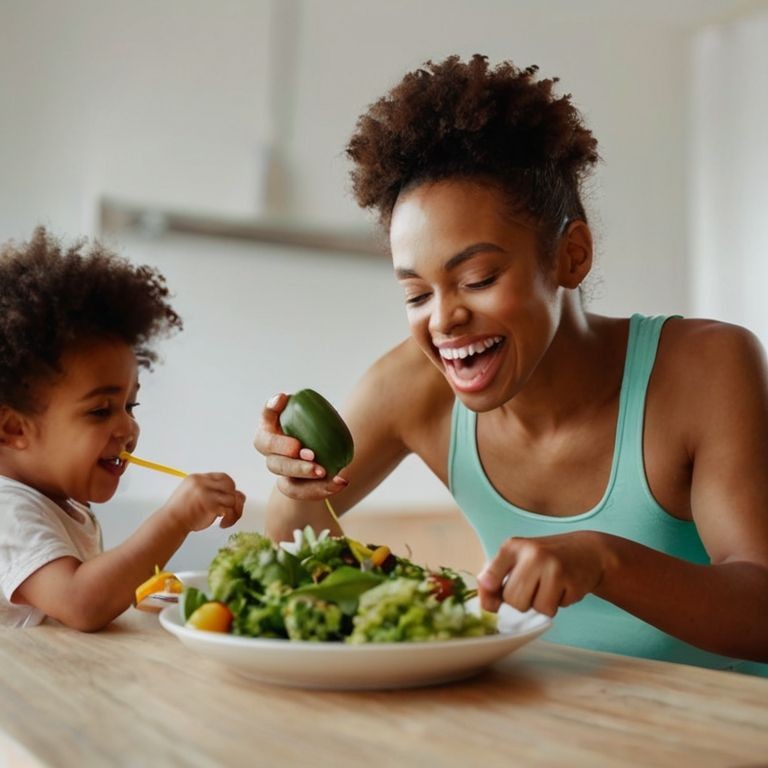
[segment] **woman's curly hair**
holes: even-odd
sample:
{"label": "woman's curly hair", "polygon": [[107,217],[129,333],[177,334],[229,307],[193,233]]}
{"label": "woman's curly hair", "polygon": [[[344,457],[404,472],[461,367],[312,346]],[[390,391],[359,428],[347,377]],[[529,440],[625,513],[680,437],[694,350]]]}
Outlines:
{"label": "woman's curly hair", "polygon": [[18,245],[11,240],[0,248],[0,403],[24,412],[38,411],[34,399],[34,386],[60,373],[60,357],[72,344],[97,339],[118,339],[134,349],[141,364],[149,368],[157,356],[146,346],[155,337],[182,329],[182,321],[168,303],[169,292],[163,276],[151,267],[133,265],[96,242],[86,249],[86,241],[80,241],[66,249],[43,228],[38,227],[29,242]]}
{"label": "woman's curly hair", "polygon": [[440,63],[427,62],[424,67],[406,75],[401,82],[360,117],[346,150],[354,165],[351,175],[354,196],[361,207],[374,209],[385,228],[389,227],[392,211],[400,193],[420,183],[453,178],[475,179],[492,183],[507,192],[516,209],[525,211],[538,221],[547,241],[559,233],[565,220],[576,218],[587,220],[581,200],[581,183],[598,159],[597,142],[567,95],[556,97],[553,91],[558,78],[536,80],[537,66],[520,69],[506,61],[491,69],[486,57],[476,53],[467,63],[452,55]]}

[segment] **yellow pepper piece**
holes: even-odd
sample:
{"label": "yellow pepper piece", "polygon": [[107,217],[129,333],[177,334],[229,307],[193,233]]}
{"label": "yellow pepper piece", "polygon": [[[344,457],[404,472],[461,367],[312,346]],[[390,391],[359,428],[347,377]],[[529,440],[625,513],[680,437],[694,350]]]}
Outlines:
{"label": "yellow pepper piece", "polygon": [[160,592],[167,592],[179,594],[183,591],[183,584],[173,573],[165,571],[160,571],[159,567],[155,565],[155,574],[143,583],[136,589],[135,598],[135,605],[137,605],[150,595]]}
{"label": "yellow pepper piece", "polygon": [[353,539],[347,538],[347,542],[350,549],[355,558],[361,563],[366,559],[370,559],[373,554],[373,550],[372,550],[361,543]]}
{"label": "yellow pepper piece", "polygon": [[386,546],[383,545],[376,548],[371,554],[370,559],[372,564],[377,567],[381,566],[390,555],[391,553],[390,549]]}

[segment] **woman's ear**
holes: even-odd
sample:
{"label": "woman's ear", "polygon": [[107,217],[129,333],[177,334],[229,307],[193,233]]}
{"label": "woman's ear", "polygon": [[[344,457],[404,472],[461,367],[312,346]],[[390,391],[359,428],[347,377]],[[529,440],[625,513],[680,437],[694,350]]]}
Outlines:
{"label": "woman's ear", "polygon": [[591,269],[593,256],[593,245],[591,232],[587,223],[581,220],[574,220],[568,224],[558,243],[557,252],[558,274],[558,282],[561,286],[573,289],[578,288]]}
{"label": "woman's ear", "polygon": [[0,446],[6,446],[18,450],[23,450],[27,448],[29,444],[29,420],[21,414],[8,406],[4,405],[0,405]]}

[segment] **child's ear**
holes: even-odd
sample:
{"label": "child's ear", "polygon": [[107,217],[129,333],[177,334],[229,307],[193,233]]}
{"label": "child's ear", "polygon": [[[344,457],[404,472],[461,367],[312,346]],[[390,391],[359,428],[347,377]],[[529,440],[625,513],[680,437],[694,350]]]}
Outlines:
{"label": "child's ear", "polygon": [[29,444],[29,422],[27,418],[13,409],[4,405],[0,405],[0,446],[7,446],[19,450],[23,450],[27,448]]}
{"label": "child's ear", "polygon": [[559,241],[557,251],[557,273],[559,285],[573,289],[578,288],[591,269],[593,256],[593,246],[591,232],[586,222],[578,219],[569,223]]}

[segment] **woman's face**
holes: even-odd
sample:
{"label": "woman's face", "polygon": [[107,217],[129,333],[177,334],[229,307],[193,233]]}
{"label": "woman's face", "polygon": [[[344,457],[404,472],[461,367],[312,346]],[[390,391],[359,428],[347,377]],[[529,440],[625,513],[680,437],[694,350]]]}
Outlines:
{"label": "woman's face", "polygon": [[562,291],[557,282],[555,265],[546,268],[542,262],[537,232],[524,217],[511,214],[500,191],[475,182],[450,180],[420,185],[400,196],[392,214],[390,241],[396,276],[403,289],[411,333],[424,352],[441,371],[462,402],[471,409],[480,412],[496,408],[515,396],[531,378],[553,339],[559,320]]}

